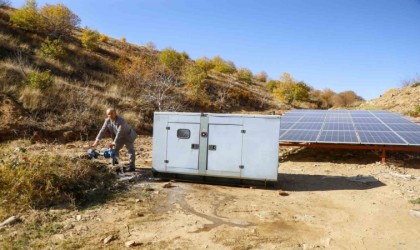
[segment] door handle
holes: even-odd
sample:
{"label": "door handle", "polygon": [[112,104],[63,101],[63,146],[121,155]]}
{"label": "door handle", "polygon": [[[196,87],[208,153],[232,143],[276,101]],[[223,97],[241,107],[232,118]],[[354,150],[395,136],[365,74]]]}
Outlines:
{"label": "door handle", "polygon": [[199,144],[191,144],[191,149],[199,149]]}
{"label": "door handle", "polygon": [[209,145],[208,149],[211,150],[215,151],[217,147],[215,146],[217,145]]}

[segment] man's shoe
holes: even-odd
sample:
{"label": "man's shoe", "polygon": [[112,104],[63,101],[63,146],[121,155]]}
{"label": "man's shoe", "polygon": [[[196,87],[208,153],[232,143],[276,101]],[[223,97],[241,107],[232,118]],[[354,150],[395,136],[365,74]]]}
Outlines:
{"label": "man's shoe", "polygon": [[123,171],[126,172],[135,172],[135,166],[130,166],[126,167],[123,167]]}

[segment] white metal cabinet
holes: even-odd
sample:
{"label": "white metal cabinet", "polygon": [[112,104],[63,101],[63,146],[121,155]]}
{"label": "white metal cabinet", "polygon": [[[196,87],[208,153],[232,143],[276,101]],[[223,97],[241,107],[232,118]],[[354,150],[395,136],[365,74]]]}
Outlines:
{"label": "white metal cabinet", "polygon": [[242,151],[242,126],[238,125],[221,125],[209,124],[208,154],[207,171],[214,171],[227,172],[224,174],[231,175],[240,176],[240,171]]}
{"label": "white metal cabinet", "polygon": [[199,145],[199,132],[200,124],[180,123],[173,123],[169,122],[167,128],[167,148],[166,150],[167,154],[166,158],[167,164],[167,168],[177,168],[198,169]]}
{"label": "white metal cabinet", "polygon": [[[278,170],[278,136],[280,128],[280,116],[266,115],[250,115],[183,113],[155,112],[153,136],[153,160],[152,167],[155,172],[206,176],[229,177],[244,179],[276,181]],[[178,130],[190,130],[189,138],[179,138]]]}

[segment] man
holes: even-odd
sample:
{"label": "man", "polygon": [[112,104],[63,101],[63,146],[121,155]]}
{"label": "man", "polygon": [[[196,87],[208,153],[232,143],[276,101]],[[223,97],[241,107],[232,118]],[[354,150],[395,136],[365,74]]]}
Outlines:
{"label": "man", "polygon": [[106,112],[108,117],[106,118],[104,123],[96,138],[96,139],[92,146],[95,147],[97,146],[99,141],[103,136],[105,132],[109,132],[114,141],[108,147],[114,147],[115,151],[115,155],[118,160],[120,149],[125,145],[128,151],[130,160],[129,167],[124,169],[126,171],[135,171],[135,157],[134,142],[137,136],[137,135],[133,128],[121,117],[116,115],[116,110],[113,108],[108,108]]}

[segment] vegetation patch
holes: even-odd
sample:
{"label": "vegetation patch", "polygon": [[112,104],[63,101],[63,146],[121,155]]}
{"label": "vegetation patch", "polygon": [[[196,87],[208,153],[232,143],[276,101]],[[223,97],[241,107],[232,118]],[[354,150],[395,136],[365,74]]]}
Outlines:
{"label": "vegetation patch", "polygon": [[0,199],[1,203],[0,214],[0,219],[2,219],[15,214],[19,211],[23,211],[29,209],[39,209],[48,208],[52,206],[62,206],[71,207],[84,204],[88,199],[92,198],[91,193],[110,188],[114,180],[115,176],[105,165],[85,159],[65,157],[47,152],[38,152],[32,151],[23,147],[13,147],[2,145],[0,165]]}
{"label": "vegetation patch", "polygon": [[410,200],[410,203],[415,204],[420,204],[420,198],[416,198],[418,199]]}

